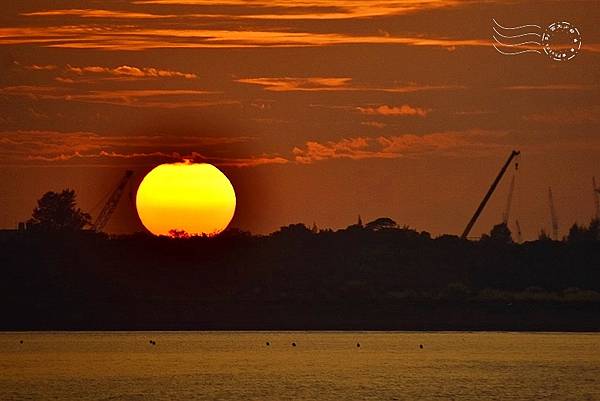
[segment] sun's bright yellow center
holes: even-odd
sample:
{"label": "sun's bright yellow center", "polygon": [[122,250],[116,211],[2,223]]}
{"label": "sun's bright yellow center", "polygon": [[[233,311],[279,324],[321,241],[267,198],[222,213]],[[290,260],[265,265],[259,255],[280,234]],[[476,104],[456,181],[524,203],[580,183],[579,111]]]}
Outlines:
{"label": "sun's bright yellow center", "polygon": [[156,167],[145,176],[138,189],[136,197],[136,205],[139,216],[144,226],[155,235],[169,235],[171,230],[183,231],[191,235],[215,235],[227,228],[235,212],[236,200],[234,189],[227,177],[216,167],[210,164],[178,163],[160,165]]}

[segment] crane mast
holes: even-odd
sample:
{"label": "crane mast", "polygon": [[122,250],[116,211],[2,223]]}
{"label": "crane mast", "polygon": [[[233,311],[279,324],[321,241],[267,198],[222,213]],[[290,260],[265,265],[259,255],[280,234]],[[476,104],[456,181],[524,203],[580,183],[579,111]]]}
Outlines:
{"label": "crane mast", "polygon": [[548,192],[548,196],[551,216],[551,220],[552,230],[553,239],[557,241],[558,239],[558,221],[555,208],[552,190],[550,186]]}
{"label": "crane mast", "polygon": [[127,170],[117,186],[111,194],[98,216],[91,226],[92,231],[101,231],[105,226],[115,210],[122,195],[126,185],[129,181],[132,175],[133,175],[133,171]]}
{"label": "crane mast", "polygon": [[513,150],[509,157],[505,163],[502,167],[494,181],[492,183],[488,191],[485,195],[463,232],[460,238],[467,238],[472,228],[476,222],[496,188],[512,161],[516,156],[520,155],[520,151]]}
{"label": "crane mast", "polygon": [[507,201],[505,210],[503,214],[503,218],[502,220],[505,225],[508,225],[509,218],[510,216],[510,212],[512,201],[514,191],[515,183],[515,176],[514,174],[511,180],[511,181],[507,198]]}

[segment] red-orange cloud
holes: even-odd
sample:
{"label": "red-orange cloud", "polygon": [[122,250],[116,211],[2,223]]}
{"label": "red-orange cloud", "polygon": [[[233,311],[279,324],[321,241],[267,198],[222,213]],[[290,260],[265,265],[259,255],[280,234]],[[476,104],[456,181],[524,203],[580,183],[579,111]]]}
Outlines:
{"label": "red-orange cloud", "polygon": [[[153,163],[160,161],[175,161],[185,159],[200,162],[207,162],[226,167],[251,167],[269,164],[286,164],[289,160],[277,155],[266,154],[252,155],[222,155],[229,145],[250,142],[254,138],[244,137],[218,137],[184,136],[175,137],[160,135],[128,136],[118,136],[104,135],[88,132],[20,131],[0,131],[0,155],[3,159],[0,164],[32,162],[55,163],[71,162],[76,164],[85,163],[100,163],[114,161],[148,162]],[[216,153],[213,149],[220,149]]]}
{"label": "red-orange cloud", "polygon": [[68,72],[79,74],[84,74],[88,73],[97,74],[106,74],[118,76],[122,76],[142,78],[146,77],[157,78],[174,78],[197,79],[197,75],[193,73],[184,73],[179,71],[159,69],[151,67],[139,67],[124,65],[116,67],[88,66],[80,67],[68,65],[65,69]]}
{"label": "red-orange cloud", "polygon": [[[395,93],[405,93],[434,90],[449,90],[464,89],[464,86],[452,85],[420,85],[416,84],[398,85],[386,87],[355,84],[351,78],[345,77],[259,77],[257,78],[245,78],[237,79],[236,82],[261,86],[266,90],[274,92],[301,91],[311,92],[356,91],[375,91]],[[381,109],[385,111],[388,109]]]}
{"label": "red-orange cloud", "polygon": [[394,106],[383,105],[376,107],[358,107],[357,110],[364,114],[371,115],[394,116],[417,116],[424,117],[428,114],[429,110],[417,107],[413,107],[409,105]]}

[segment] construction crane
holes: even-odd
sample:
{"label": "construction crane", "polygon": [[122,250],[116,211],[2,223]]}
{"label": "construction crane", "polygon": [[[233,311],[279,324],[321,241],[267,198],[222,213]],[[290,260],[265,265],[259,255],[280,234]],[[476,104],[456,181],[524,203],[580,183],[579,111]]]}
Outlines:
{"label": "construction crane", "polygon": [[101,231],[105,226],[109,220],[117,206],[120,199],[126,186],[133,174],[133,171],[127,170],[117,186],[113,191],[106,202],[104,206],[91,226],[91,230],[96,231]]}
{"label": "construction crane", "polygon": [[593,192],[595,205],[595,219],[600,219],[600,188],[596,186],[596,184],[595,177],[592,177],[593,188]]}
{"label": "construction crane", "polygon": [[549,187],[548,192],[549,205],[550,209],[551,217],[552,232],[553,238],[554,240],[558,241],[558,221],[554,203],[553,195],[551,187]]}
{"label": "construction crane", "polygon": [[504,211],[502,220],[505,225],[508,225],[509,218],[510,216],[510,212],[512,201],[514,191],[515,183],[515,175],[513,175],[511,181],[509,188],[509,189],[505,211]]}
{"label": "construction crane", "polygon": [[513,150],[509,157],[505,163],[502,167],[494,181],[492,183],[488,191],[485,195],[477,209],[467,225],[460,238],[467,238],[472,228],[476,222],[496,188],[499,183],[504,175],[507,169],[513,160],[516,156],[520,155],[520,151]]}

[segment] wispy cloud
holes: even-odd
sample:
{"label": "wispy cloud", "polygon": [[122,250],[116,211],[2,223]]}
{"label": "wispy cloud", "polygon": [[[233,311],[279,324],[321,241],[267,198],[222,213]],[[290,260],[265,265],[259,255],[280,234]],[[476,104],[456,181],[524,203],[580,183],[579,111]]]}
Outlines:
{"label": "wispy cloud", "polygon": [[172,18],[177,16],[175,15],[169,15],[145,13],[139,13],[127,11],[110,10],[100,9],[58,9],[56,10],[47,10],[24,13],[20,14],[23,16],[32,17],[61,17],[68,16],[66,17],[76,16],[84,18],[107,18],[130,19],[153,19]]}
{"label": "wispy cloud", "polygon": [[0,131],[0,154],[4,163],[29,162],[61,163],[68,162],[79,163],[86,162],[100,163],[114,161],[149,161],[154,162],[188,159],[200,162],[208,162],[227,167],[249,167],[267,164],[284,164],[290,161],[277,155],[262,154],[256,155],[227,155],[226,150],[232,145],[248,143],[254,139],[249,137],[217,137],[152,135],[130,136],[106,135],[89,132],[20,131]]}
{"label": "wispy cloud", "polygon": [[37,27],[10,27],[0,28],[0,44],[28,44],[48,47],[134,51],[161,48],[241,48],[264,47],[304,47],[358,44],[380,44],[441,47],[452,50],[460,46],[489,46],[491,42],[487,39],[460,39],[394,36],[388,35],[354,35],[339,33],[294,32],[288,29],[256,30],[249,28],[237,30],[190,29],[186,23],[180,28],[165,29],[125,25],[98,26],[94,25],[80,25]]}
{"label": "wispy cloud", "polygon": [[600,86],[595,85],[581,84],[542,84],[538,85],[522,85],[508,86],[501,89],[507,90],[516,91],[579,91],[596,90],[600,89]]}
{"label": "wispy cloud", "polygon": [[55,156],[50,156],[32,155],[27,157],[26,161],[33,161],[49,163],[62,162],[108,162],[118,160],[129,162],[142,162],[146,161],[150,164],[155,164],[158,162],[175,162],[184,160],[188,160],[197,163],[209,163],[221,167],[232,167],[237,168],[254,167],[264,165],[289,163],[289,160],[278,156],[271,156],[267,155],[246,157],[215,157],[205,156],[195,152],[188,154],[182,154],[175,152],[169,153],[158,151],[145,153],[141,152],[124,153],[114,152],[100,151],[96,153],[84,153],[76,152],[68,154],[62,154]]}
{"label": "wispy cloud", "polygon": [[67,65],[63,67],[56,65],[23,65],[18,62],[14,62],[14,64],[30,71],[59,71],[65,74],[88,75],[103,75],[133,78],[170,78],[197,79],[198,77],[196,73],[183,72],[174,70],[151,67],[143,67],[124,65],[114,67],[104,66],[79,66]]}
{"label": "wispy cloud", "polygon": [[387,87],[383,87],[355,84],[351,78],[345,77],[259,77],[257,78],[245,78],[237,79],[236,82],[261,86],[266,90],[274,92],[303,91],[309,92],[314,91],[324,92],[331,91],[374,91],[398,93],[406,93],[433,90],[447,90],[464,89],[464,86],[450,85],[420,85],[413,83]]}
{"label": "wispy cloud", "polygon": [[236,82],[247,84],[259,85],[265,88],[265,90],[277,92],[282,91],[329,91],[348,90],[350,87],[351,78],[343,77],[317,77],[295,78],[291,77],[273,78],[261,77],[263,78],[247,78],[237,79]]}
{"label": "wispy cloud", "polygon": [[308,141],[303,148],[295,147],[293,151],[296,163],[307,164],[325,160],[342,159],[360,160],[365,159],[392,159],[422,155],[437,152],[443,152],[447,154],[463,154],[467,150],[471,151],[491,150],[506,146],[498,143],[498,139],[507,134],[503,132],[489,131],[470,131],[466,132],[446,132],[421,135],[408,134],[395,136],[361,137],[344,138],[338,141],[319,142],[315,141]]}
{"label": "wispy cloud", "polygon": [[251,2],[240,0],[135,0],[135,4],[185,5],[190,6],[210,6],[214,7],[223,6],[233,8],[240,17],[262,19],[336,19],[369,18],[385,16],[408,14],[442,8],[453,7],[466,4],[468,0],[459,1],[455,0],[357,0],[302,0],[298,1],[280,0],[255,0]]}
{"label": "wispy cloud", "polygon": [[600,123],[600,106],[594,106],[583,109],[562,109],[548,110],[542,113],[534,113],[523,116],[523,119],[527,121],[542,124],[557,126],[563,125],[594,124]]}
{"label": "wispy cloud", "polygon": [[[32,22],[32,26],[0,27],[0,44],[27,44],[49,47],[134,51],[161,48],[227,48],[327,46],[357,44],[383,44],[413,46],[428,46],[454,50],[459,47],[491,47],[493,41],[485,35],[469,36],[459,29],[448,35],[409,31],[393,34],[380,29],[366,30],[352,30],[344,20],[375,22],[379,19],[442,10],[464,9],[482,4],[480,0],[253,0],[139,0],[131,2],[118,2],[100,9],[91,8],[42,9],[20,14],[23,20]],[[600,52],[600,44],[586,42],[582,51]],[[311,24],[310,20],[331,22],[325,30],[317,24]],[[506,3],[502,0],[486,0],[485,3]],[[69,19],[69,25],[59,25]]]}
{"label": "wispy cloud", "polygon": [[413,107],[409,105],[394,106],[382,105],[380,106],[358,107],[357,106],[357,110],[364,114],[369,115],[394,116],[415,116],[424,117],[428,114],[430,110],[418,107]]}
{"label": "wispy cloud", "polygon": [[34,65],[25,66],[24,68],[28,70],[35,71],[52,71],[58,69],[58,66],[54,65],[38,65],[34,64]]}
{"label": "wispy cloud", "polygon": [[387,124],[377,121],[363,121],[365,122],[361,122],[361,125],[374,128],[381,129],[385,128],[387,125]]}
{"label": "wispy cloud", "polygon": [[139,67],[124,65],[116,67],[88,66],[80,67],[68,65],[65,69],[66,71],[81,75],[84,74],[106,74],[118,76],[123,76],[141,78],[174,78],[197,79],[197,75],[193,73],[187,73],[171,70],[160,69],[151,67]]}
{"label": "wispy cloud", "polygon": [[0,93],[5,95],[24,96],[34,99],[57,100],[90,103],[97,103],[133,107],[160,108],[169,109],[226,105],[237,105],[241,102],[236,100],[218,99],[211,98],[212,95],[220,94],[220,92],[197,90],[171,89],[141,89],[107,90],[76,91],[67,87],[49,86],[39,86],[26,85],[22,86],[12,86],[0,88]]}
{"label": "wispy cloud", "polygon": [[142,149],[151,148],[182,148],[207,147],[250,142],[254,138],[248,137],[216,137],[194,136],[179,136],[175,137],[163,135],[134,135],[130,136],[110,135],[104,135],[92,132],[65,132],[30,130],[21,130],[17,131],[8,131],[0,132],[0,143],[4,149],[14,149],[17,154],[25,154],[31,152],[41,154],[52,154],[74,152],[86,152],[91,151],[130,148]]}

